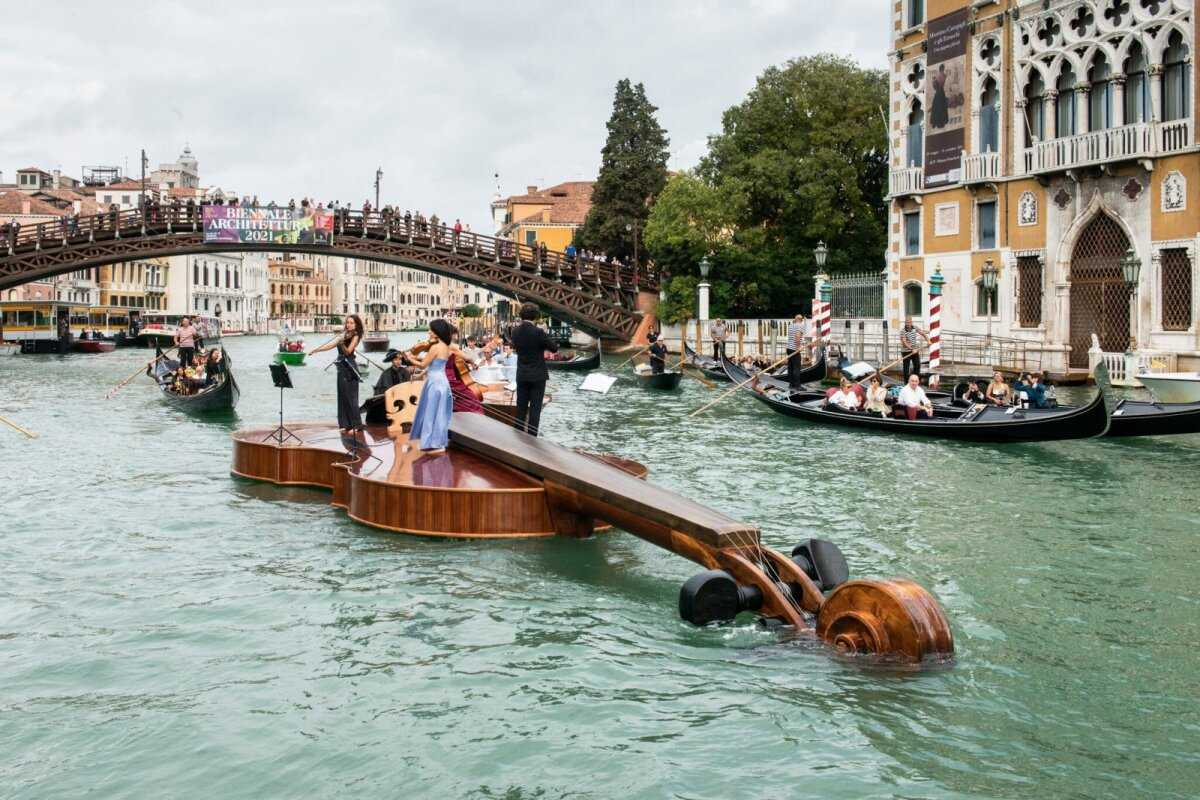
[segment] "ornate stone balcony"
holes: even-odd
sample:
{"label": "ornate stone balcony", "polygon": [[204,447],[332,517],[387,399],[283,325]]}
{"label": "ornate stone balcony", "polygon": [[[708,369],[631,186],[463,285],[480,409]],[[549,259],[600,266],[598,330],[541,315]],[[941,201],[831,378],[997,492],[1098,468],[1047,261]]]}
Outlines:
{"label": "ornate stone balcony", "polygon": [[923,167],[915,167],[892,169],[889,174],[889,195],[893,197],[918,192],[923,189]]}
{"label": "ornate stone balcony", "polygon": [[1002,168],[1000,154],[996,152],[990,152],[970,154],[964,152],[961,159],[962,169],[962,183],[972,183],[990,181],[1000,177]]}
{"label": "ornate stone balcony", "polygon": [[1026,174],[1042,174],[1080,167],[1101,165],[1115,161],[1155,157],[1184,150],[1192,145],[1191,120],[1175,120],[1161,123],[1138,123],[1039,142],[1024,150],[1019,161]]}

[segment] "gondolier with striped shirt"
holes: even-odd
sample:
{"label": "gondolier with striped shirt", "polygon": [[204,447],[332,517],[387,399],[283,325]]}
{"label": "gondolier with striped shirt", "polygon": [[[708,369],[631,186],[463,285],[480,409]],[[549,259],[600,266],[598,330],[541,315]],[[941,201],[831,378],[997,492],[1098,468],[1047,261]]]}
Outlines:
{"label": "gondolier with striped shirt", "polygon": [[922,340],[928,345],[929,338],[926,332],[914,326],[911,315],[905,317],[904,327],[900,331],[900,340],[903,357],[903,371],[905,383],[911,374],[916,374],[919,378],[921,363],[920,350],[922,346]]}
{"label": "gondolier with striped shirt", "polygon": [[185,316],[181,320],[175,332],[174,343],[178,349],[179,365],[190,366],[195,355],[199,336],[189,317]]}
{"label": "gondolier with striped shirt", "polygon": [[788,327],[786,344],[789,386],[794,387],[798,385],[798,377],[801,370],[801,355],[804,349],[809,346],[810,323],[802,313],[797,313]]}

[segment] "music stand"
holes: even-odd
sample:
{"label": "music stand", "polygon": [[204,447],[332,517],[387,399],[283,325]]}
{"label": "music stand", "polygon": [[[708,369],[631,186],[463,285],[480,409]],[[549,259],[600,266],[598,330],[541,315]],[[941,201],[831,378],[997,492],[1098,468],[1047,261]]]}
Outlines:
{"label": "music stand", "polygon": [[302,443],[301,439],[284,426],[284,389],[294,388],[290,378],[289,372],[285,364],[271,364],[270,369],[274,386],[280,388],[279,426],[261,441],[275,440],[277,444],[281,446],[289,439],[295,439],[298,443]]}

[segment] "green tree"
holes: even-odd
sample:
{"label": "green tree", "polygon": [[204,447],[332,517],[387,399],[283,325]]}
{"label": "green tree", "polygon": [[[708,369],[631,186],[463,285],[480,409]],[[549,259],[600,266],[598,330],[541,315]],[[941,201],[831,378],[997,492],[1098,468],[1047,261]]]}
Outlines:
{"label": "green tree", "polygon": [[[880,110],[887,104],[887,77],[885,71],[862,69],[848,59],[820,54],[766,69],[747,98],[724,113],[721,133],[709,138],[709,150],[694,174],[675,177],[651,213],[646,240],[655,263],[673,276],[696,275],[701,250],[711,253],[714,316],[788,316],[810,303],[815,265],[812,250],[823,239],[831,249],[827,270],[881,270],[886,243],[887,138]],[[671,300],[668,309],[685,305],[681,298]],[[667,282],[669,300],[677,281]]]}
{"label": "green tree", "polygon": [[[601,155],[601,166],[592,197],[592,205],[583,225],[576,232],[575,241],[577,246],[605,253],[628,263],[633,261],[633,234],[625,228],[631,225],[644,230],[651,206],[666,183],[669,139],[655,117],[656,107],[647,100],[643,84],[632,85],[629,79],[621,79],[616,86],[612,113],[607,124],[608,136]],[[646,262],[644,248],[639,249],[638,262]]]}
{"label": "green tree", "polygon": [[464,318],[475,318],[482,317],[483,313],[481,307],[473,303],[468,303],[461,308],[460,315]]}

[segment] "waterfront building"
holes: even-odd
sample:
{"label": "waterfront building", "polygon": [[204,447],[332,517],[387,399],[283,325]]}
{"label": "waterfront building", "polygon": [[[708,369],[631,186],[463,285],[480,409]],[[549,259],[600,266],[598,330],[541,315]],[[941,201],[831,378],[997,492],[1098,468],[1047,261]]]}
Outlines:
{"label": "waterfront building", "polygon": [[247,252],[242,254],[241,282],[243,294],[241,308],[241,329],[248,334],[266,334],[269,330],[270,304],[270,280],[267,254],[259,252]]}
{"label": "waterfront building", "polygon": [[99,305],[116,306],[152,310],[167,310],[168,258],[145,258],[132,261],[98,268]]}
{"label": "waterfront building", "polygon": [[328,323],[332,312],[331,286],[327,271],[330,259],[326,256],[284,256],[268,259],[270,299],[270,318],[275,323],[274,328],[282,328],[284,324],[297,331],[313,331]]}
{"label": "waterfront building", "polygon": [[243,254],[204,253],[185,256],[172,257],[168,260],[167,275],[167,311],[173,314],[197,314],[222,318],[222,332],[242,332],[246,301],[242,286]]}
{"label": "waterfront building", "polygon": [[[1200,156],[1195,139],[1196,90],[1192,67],[1196,23],[1191,2],[1056,1],[897,0],[892,6],[893,47],[890,81],[890,161],[886,315],[894,326],[906,313],[921,318],[927,313],[929,281],[939,268],[945,280],[942,326],[951,330],[994,333],[1026,341],[1044,367],[1058,374],[1086,375],[1093,333],[1106,353],[1138,350],[1141,359],[1164,358],[1181,369],[1200,366],[1200,286],[1195,259],[1200,230]],[[1130,251],[1140,267],[1135,284],[1127,288],[1122,259]],[[989,263],[999,270],[994,289],[991,284]]]}
{"label": "waterfront building", "polygon": [[[571,181],[539,190],[535,185],[528,186],[525,194],[508,197],[503,200],[504,213],[503,222],[497,229],[497,236],[531,246],[543,244],[550,250],[563,251],[572,241],[575,230],[582,225],[590,208],[594,181]],[[498,214],[500,200],[496,197],[492,201],[493,218]]]}

